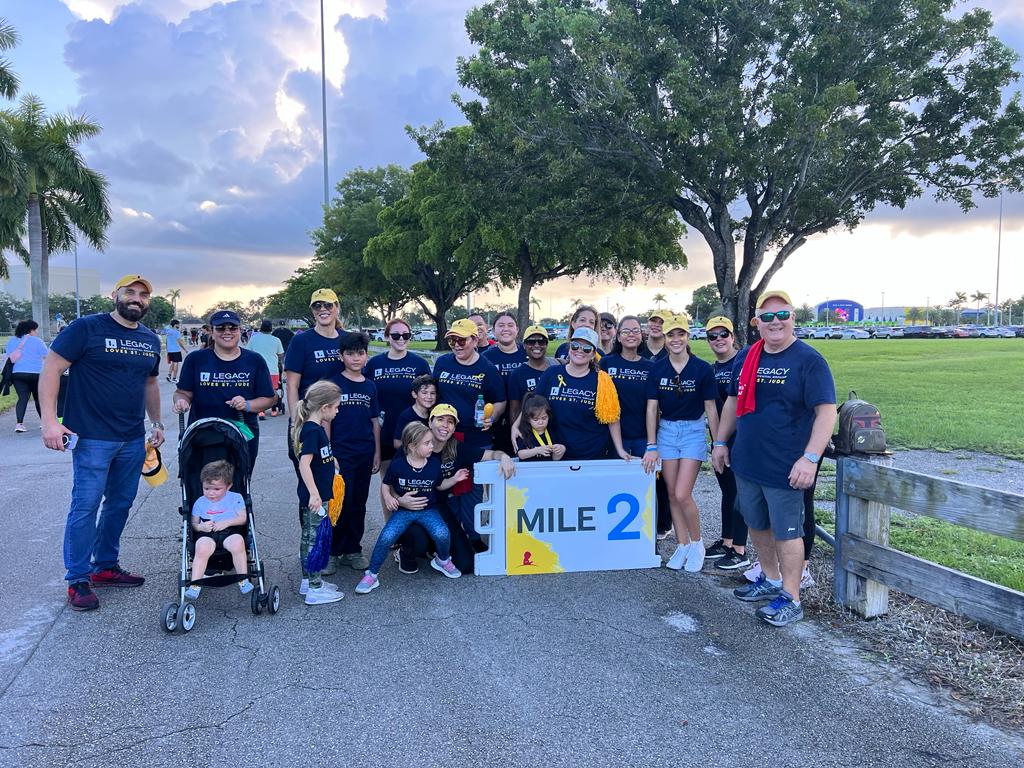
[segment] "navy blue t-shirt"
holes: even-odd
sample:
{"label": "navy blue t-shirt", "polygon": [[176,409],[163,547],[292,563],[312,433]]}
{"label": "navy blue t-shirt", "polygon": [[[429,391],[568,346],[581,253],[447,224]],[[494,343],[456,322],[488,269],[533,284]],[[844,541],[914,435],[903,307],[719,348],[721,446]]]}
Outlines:
{"label": "navy blue t-shirt", "polygon": [[509,403],[514,400],[521,403],[527,394],[535,391],[540,377],[545,372],[536,369],[527,364],[523,364],[510,375],[507,381],[507,391]]}
{"label": "navy blue t-shirt", "polygon": [[391,360],[386,352],[370,358],[363,370],[363,374],[376,384],[378,401],[380,408],[382,441],[390,442],[395,432],[395,423],[398,416],[414,402],[411,393],[411,382],[419,376],[430,374],[430,367],[426,360],[416,354],[408,353],[400,360]]}
{"label": "navy blue t-shirt", "polygon": [[340,334],[334,338],[326,338],[317,333],[315,329],[310,329],[294,336],[285,353],[284,370],[298,373],[301,377],[298,390],[299,397],[304,398],[306,392],[311,385],[321,380],[328,380],[339,374],[344,368],[340,350]]}
{"label": "navy blue t-shirt", "polygon": [[192,394],[192,404],[189,414],[189,424],[200,418],[218,418],[235,421],[243,420],[255,436],[259,431],[257,411],[243,412],[230,407],[225,402],[239,395],[247,400],[275,396],[267,365],[261,355],[241,347],[239,357],[229,361],[221,360],[212,349],[202,349],[187,355],[181,365],[177,388]]}
{"label": "navy blue t-shirt", "polygon": [[[816,405],[836,402],[834,383],[830,369],[821,354],[804,342],[797,340],[783,351],[773,354],[762,352],[759,362],[755,390],[755,411],[737,419],[735,443],[731,455],[732,468],[738,476],[765,486],[785,489],[790,487],[788,477],[793,465],[804,453],[813,425]],[[748,348],[739,353],[735,359],[734,376],[729,395],[737,396],[740,373],[748,352]]]}
{"label": "navy blue t-shirt", "polygon": [[506,393],[506,401],[508,398],[508,388],[510,376],[528,360],[524,346],[518,346],[515,352],[509,353],[503,352],[497,344],[485,350],[481,354],[495,366],[502,378]]}
{"label": "navy blue t-shirt", "polygon": [[338,412],[331,424],[331,446],[333,454],[342,462],[349,460],[364,460],[373,456],[376,450],[373,428],[373,420],[378,418],[379,408],[376,386],[374,382],[364,378],[363,382],[355,382],[341,374],[329,379],[341,389],[341,399]]}
{"label": "navy blue t-shirt", "polygon": [[[735,356],[729,360],[724,362],[715,361],[712,365],[717,391],[716,404],[717,410],[720,415],[726,399],[728,398],[732,383],[734,374],[734,368],[738,356]],[[739,373],[737,369],[735,373]]]}
{"label": "navy blue t-shirt", "polygon": [[402,433],[406,426],[411,423],[417,421],[425,425],[429,425],[429,419],[422,417],[414,410],[412,405],[400,413],[395,420],[395,428],[391,440],[401,440]]}
{"label": "navy blue t-shirt", "polygon": [[637,351],[640,356],[653,362],[656,362],[667,357],[668,353],[667,345],[663,345],[661,349],[657,353],[653,353],[645,341],[639,347]]}
{"label": "navy blue t-shirt", "polygon": [[[300,433],[300,443],[299,456],[312,455],[311,469],[315,485],[322,501],[325,505],[333,496],[333,484],[335,472],[335,464],[329,440],[323,427],[316,422],[306,421]],[[300,475],[298,486],[298,496],[301,507],[306,509],[310,496],[309,491]]]}
{"label": "navy blue t-shirt", "polygon": [[707,362],[691,355],[683,369],[678,374],[667,357],[655,362],[647,380],[646,395],[648,400],[658,400],[661,418],[671,421],[692,421],[701,418],[705,413],[705,400],[716,400],[717,392],[713,370]]}
{"label": "navy blue t-shirt", "polygon": [[616,385],[621,409],[620,423],[623,440],[646,439],[646,408],[647,404],[646,387],[648,373],[653,367],[653,362],[642,358],[636,361],[628,361],[616,354],[603,357],[600,361],[600,367],[608,373]]}
{"label": "navy blue t-shirt", "polygon": [[605,457],[610,435],[608,427],[598,421],[595,413],[598,373],[592,370],[582,377],[577,378],[569,375],[563,366],[554,366],[544,372],[538,381],[537,392],[548,399],[552,407],[553,417],[550,429],[558,442],[566,446],[565,459],[600,459]]}
{"label": "navy blue t-shirt", "polygon": [[149,378],[159,375],[161,342],[155,333],[141,325],[134,329],[124,327],[105,312],[76,319],[52,340],[51,350],[71,362],[63,425],[83,438],[122,442],[144,437],[145,391]]}
{"label": "navy blue t-shirt", "polygon": [[382,483],[390,486],[396,496],[403,496],[410,492],[417,491],[418,495],[427,499],[426,509],[437,509],[438,501],[437,487],[442,481],[442,473],[441,460],[435,455],[430,456],[421,469],[416,469],[411,466],[404,454],[398,454],[390,463]]}
{"label": "navy blue t-shirt", "polygon": [[478,397],[482,393],[485,403],[496,403],[505,401],[505,389],[500,375],[492,363],[481,355],[473,365],[464,365],[458,362],[452,352],[439,357],[434,366],[434,376],[438,381],[438,402],[452,405],[457,409],[459,423],[458,428],[464,435],[464,443],[475,448],[490,448],[491,436],[489,431],[482,431],[475,426],[474,411]]}
{"label": "navy blue t-shirt", "polygon": [[[440,460],[442,470],[441,475],[442,481],[451,478],[459,469],[466,468],[472,473],[474,464],[482,460],[486,449],[475,449],[458,442],[454,437],[450,439],[456,447],[455,457],[446,461],[443,457],[444,450],[435,451],[434,456]],[[451,489],[440,493],[445,494],[449,493]]]}

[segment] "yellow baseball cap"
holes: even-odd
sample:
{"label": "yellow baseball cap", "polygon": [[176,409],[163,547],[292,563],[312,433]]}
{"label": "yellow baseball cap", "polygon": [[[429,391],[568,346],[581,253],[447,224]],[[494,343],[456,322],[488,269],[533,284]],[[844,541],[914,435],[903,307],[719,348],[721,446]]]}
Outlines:
{"label": "yellow baseball cap", "polygon": [[545,327],[538,325],[533,325],[526,328],[523,335],[524,340],[537,335],[542,336],[549,339],[550,337],[548,332]]}
{"label": "yellow baseball cap", "polygon": [[707,321],[705,327],[709,330],[715,327],[724,327],[731,333],[735,333],[732,321],[728,317],[722,316],[714,316]]}
{"label": "yellow baseball cap", "polygon": [[689,333],[689,325],[686,317],[681,315],[675,315],[668,318],[665,322],[662,330],[666,335],[673,330],[682,330]]}
{"label": "yellow baseball cap", "polygon": [[649,316],[648,320],[657,319],[661,320],[663,323],[667,320],[673,317],[672,313],[664,310],[659,310]]}
{"label": "yellow baseball cap", "polygon": [[310,305],[317,301],[329,302],[335,304],[339,304],[339,300],[337,294],[332,289],[325,288],[321,289],[318,289],[313,292],[310,299]]}
{"label": "yellow baseball cap", "polygon": [[450,336],[457,336],[463,338],[467,338],[479,335],[479,330],[476,324],[471,320],[464,318],[454,322],[445,335],[446,338]]}
{"label": "yellow baseball cap", "polygon": [[454,406],[446,403],[442,403],[434,406],[429,415],[430,419],[440,416],[450,416],[457,424],[459,420],[457,411]]}
{"label": "yellow baseball cap", "polygon": [[792,302],[788,293],[780,290],[768,291],[760,295],[757,300],[756,309],[760,309],[766,301],[772,298],[779,298],[792,307]]}
{"label": "yellow baseball cap", "polygon": [[124,276],[117,281],[114,286],[115,291],[123,287],[126,287],[137,282],[143,284],[151,294],[153,291],[152,284],[147,279],[140,275],[136,274],[130,274]]}

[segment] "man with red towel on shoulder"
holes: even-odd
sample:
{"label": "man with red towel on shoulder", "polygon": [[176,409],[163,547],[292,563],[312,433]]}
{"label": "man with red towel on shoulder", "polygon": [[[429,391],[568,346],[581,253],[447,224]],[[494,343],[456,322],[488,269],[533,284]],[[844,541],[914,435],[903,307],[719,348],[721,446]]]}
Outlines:
{"label": "man with red towel on shoulder", "polygon": [[[784,291],[768,291],[757,298],[755,321],[760,340],[738,354],[731,391],[722,410],[719,431],[713,445],[712,462],[717,472],[730,465],[736,477],[740,510],[749,527],[763,571],[755,583],[733,591],[736,597],[747,602],[772,601],[755,612],[758,617],[774,626],[784,626],[804,618],[799,596],[803,561],[803,491],[813,483],[819,459],[830,439],[837,415],[834,381],[825,359],[814,349],[794,336],[793,303]],[[736,432],[731,455],[726,441]]]}

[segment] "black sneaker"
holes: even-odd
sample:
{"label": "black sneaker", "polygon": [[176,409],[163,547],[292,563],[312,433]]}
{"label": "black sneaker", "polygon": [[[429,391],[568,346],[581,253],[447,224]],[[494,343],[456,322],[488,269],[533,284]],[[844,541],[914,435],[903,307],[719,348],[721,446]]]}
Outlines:
{"label": "black sneaker", "polygon": [[478,539],[471,539],[471,545],[473,549],[476,554],[481,554],[488,551],[489,548],[487,543],[485,543],[482,538]]}
{"label": "black sneaker", "polygon": [[731,548],[725,546],[721,538],[705,550],[705,560],[710,560],[724,557],[727,553],[731,551]]}
{"label": "black sneaker", "polygon": [[403,556],[404,552],[400,549],[395,551],[395,560],[398,564],[399,570],[401,573],[410,575],[418,573],[419,568],[417,559],[414,557]]}
{"label": "black sneaker", "polygon": [[750,560],[746,554],[740,554],[730,547],[729,551],[714,564],[716,568],[727,571],[735,570],[746,567],[750,565]]}

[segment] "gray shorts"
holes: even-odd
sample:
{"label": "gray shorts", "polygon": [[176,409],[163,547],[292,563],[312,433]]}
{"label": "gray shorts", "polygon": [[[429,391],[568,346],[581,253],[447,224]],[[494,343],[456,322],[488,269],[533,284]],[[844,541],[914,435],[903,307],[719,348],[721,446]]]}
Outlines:
{"label": "gray shorts", "polygon": [[803,537],[804,506],[803,497],[805,491],[797,489],[782,489],[764,486],[736,475],[737,499],[742,516],[751,530],[766,530],[770,528],[776,540],[791,540]]}

